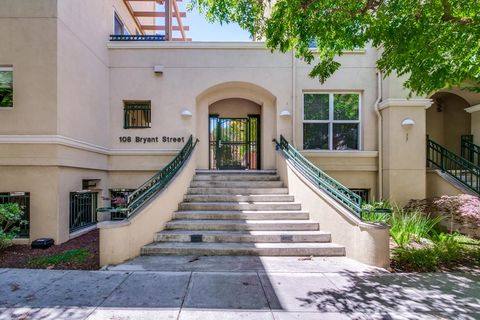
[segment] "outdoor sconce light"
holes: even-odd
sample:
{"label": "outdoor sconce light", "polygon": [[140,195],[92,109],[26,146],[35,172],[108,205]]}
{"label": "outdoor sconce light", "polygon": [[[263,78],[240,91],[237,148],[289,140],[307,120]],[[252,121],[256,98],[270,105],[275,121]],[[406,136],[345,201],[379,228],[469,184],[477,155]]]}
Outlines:
{"label": "outdoor sconce light", "polygon": [[192,112],[189,111],[189,110],[185,110],[181,112],[181,116],[185,118],[188,118],[193,116]]}
{"label": "outdoor sconce light", "polygon": [[[402,127],[406,129],[410,129],[414,124],[415,126],[415,122],[414,120],[410,118],[405,118],[401,123]],[[406,140],[408,143],[408,132],[406,132]]]}
{"label": "outdoor sconce light", "polygon": [[291,115],[291,114],[288,110],[284,110],[280,113],[280,117],[290,117]]}
{"label": "outdoor sconce light", "polygon": [[159,75],[163,74],[164,70],[164,66],[162,65],[158,65],[154,66],[154,73],[157,74],[161,74]]}
{"label": "outdoor sconce light", "polygon": [[412,126],[416,124],[414,120],[410,118],[407,118],[403,120],[401,124],[402,126],[402,127],[406,128],[410,128]]}

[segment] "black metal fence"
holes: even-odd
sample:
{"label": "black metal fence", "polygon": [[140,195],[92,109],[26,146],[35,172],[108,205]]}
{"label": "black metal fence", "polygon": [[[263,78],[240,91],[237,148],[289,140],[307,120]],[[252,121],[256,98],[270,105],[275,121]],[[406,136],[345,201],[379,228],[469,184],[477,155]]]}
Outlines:
{"label": "black metal fence", "polygon": [[23,220],[28,222],[25,224],[18,224],[19,230],[18,238],[29,238],[30,206],[30,193],[26,192],[9,192],[7,193],[0,193],[0,204],[11,203],[17,203],[23,211],[22,221]]}
{"label": "black metal fence", "polygon": [[70,232],[78,231],[79,230],[96,224],[96,219],[97,199],[98,193],[96,192],[70,192]]}

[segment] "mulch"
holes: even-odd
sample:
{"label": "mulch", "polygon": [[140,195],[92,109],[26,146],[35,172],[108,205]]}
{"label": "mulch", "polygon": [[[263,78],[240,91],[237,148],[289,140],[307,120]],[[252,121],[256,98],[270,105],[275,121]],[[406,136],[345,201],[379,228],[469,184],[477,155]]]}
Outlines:
{"label": "mulch", "polygon": [[99,231],[97,229],[59,245],[55,245],[47,249],[33,249],[28,245],[13,245],[8,247],[0,252],[0,268],[29,268],[28,263],[31,259],[59,254],[68,250],[86,248],[90,253],[89,257],[83,262],[71,262],[48,266],[47,269],[92,270],[99,270]]}

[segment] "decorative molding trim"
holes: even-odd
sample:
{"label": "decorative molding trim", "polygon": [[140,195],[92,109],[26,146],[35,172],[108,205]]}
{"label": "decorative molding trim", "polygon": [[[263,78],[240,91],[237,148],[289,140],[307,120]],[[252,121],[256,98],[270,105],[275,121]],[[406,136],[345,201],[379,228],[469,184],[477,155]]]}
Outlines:
{"label": "decorative molding trim", "polygon": [[162,150],[156,149],[110,149],[109,154],[110,155],[120,156],[125,155],[153,155],[170,156],[174,156],[178,154],[178,153],[182,149],[160,149]]}
{"label": "decorative molding trim", "polygon": [[468,108],[465,108],[464,110],[469,113],[473,113],[479,111],[480,111],[480,104],[479,104],[472,106]]}
{"label": "decorative molding trim", "polygon": [[427,109],[433,104],[433,100],[431,99],[387,99],[380,103],[379,108],[381,110],[391,107],[423,107]]}
{"label": "decorative molding trim", "polygon": [[130,49],[134,48],[147,49],[246,49],[269,50],[266,46],[264,42],[210,42],[196,41],[192,42],[172,41],[154,41],[150,42],[146,41],[118,42],[112,41],[107,43],[107,49]]}
{"label": "decorative molding trim", "polygon": [[299,152],[305,157],[318,158],[344,158],[342,157],[349,158],[374,158],[378,157],[378,151],[322,151],[304,150]]}
{"label": "decorative molding trim", "polygon": [[0,135],[0,144],[54,144],[98,153],[106,155],[163,155],[167,156],[176,155],[181,149],[111,149],[83,141],[59,135]]}

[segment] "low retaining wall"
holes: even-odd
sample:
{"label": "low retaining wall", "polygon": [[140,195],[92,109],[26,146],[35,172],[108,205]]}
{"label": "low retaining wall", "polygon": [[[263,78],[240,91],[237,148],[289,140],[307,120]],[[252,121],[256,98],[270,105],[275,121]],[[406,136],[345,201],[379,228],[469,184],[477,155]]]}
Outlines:
{"label": "low retaining wall", "polygon": [[174,213],[178,208],[178,204],[183,201],[184,194],[186,193],[195,173],[197,148],[195,148],[190,158],[185,165],[176,175],[166,187],[149,203],[135,215],[129,219],[124,221],[108,221],[99,223],[98,227],[100,230],[100,265],[117,264],[140,255],[140,249],[145,245],[151,243],[154,239],[155,233],[164,229],[166,223],[172,219]]}
{"label": "low retaining wall", "polygon": [[389,255],[389,227],[384,224],[375,224],[362,222],[362,221],[305,178],[279,153],[277,153],[277,169],[279,174],[289,189],[289,193],[295,196],[296,202],[302,203],[303,210],[309,211],[311,219],[320,223],[320,228],[325,231],[330,232],[332,236],[332,242],[342,245],[346,247],[346,256],[366,264],[381,267],[388,267],[390,262]]}

